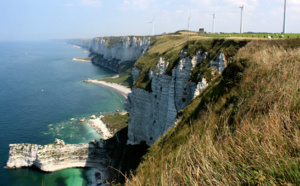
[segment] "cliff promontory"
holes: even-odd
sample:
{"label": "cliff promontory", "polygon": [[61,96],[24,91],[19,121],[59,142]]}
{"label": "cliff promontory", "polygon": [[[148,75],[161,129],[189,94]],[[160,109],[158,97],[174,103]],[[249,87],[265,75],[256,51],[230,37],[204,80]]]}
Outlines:
{"label": "cliff promontory", "polygon": [[125,63],[137,61],[142,55],[144,55],[149,48],[150,44],[150,37],[139,37],[131,36],[129,37],[103,37],[88,39],[68,40],[68,43],[76,45],[89,50],[92,54],[92,63],[96,64],[116,72],[118,73],[121,65]]}
{"label": "cliff promontory", "polygon": [[76,167],[90,167],[97,168],[101,176],[102,181],[108,178],[108,166],[112,164],[112,160],[109,155],[110,153],[109,148],[107,148],[106,142],[102,140],[98,141],[94,141],[89,143],[73,144],[66,144],[63,140],[56,139],[53,144],[46,145],[28,144],[20,143],[22,144],[10,144],[9,159],[6,165],[7,168],[13,168],[30,167],[34,166],[45,172],[51,172],[64,169]]}

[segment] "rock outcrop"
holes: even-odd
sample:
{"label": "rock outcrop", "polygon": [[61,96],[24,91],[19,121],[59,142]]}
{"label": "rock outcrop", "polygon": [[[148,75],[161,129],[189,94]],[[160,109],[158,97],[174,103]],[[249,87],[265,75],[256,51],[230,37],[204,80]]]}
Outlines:
{"label": "rock outcrop", "polygon": [[63,140],[56,139],[53,144],[46,145],[28,144],[20,143],[22,144],[10,144],[9,159],[6,165],[7,168],[13,168],[30,167],[34,166],[45,172],[51,172],[68,168],[77,167],[93,167],[98,169],[101,175],[102,180],[106,180],[108,176],[107,167],[112,163],[112,159],[109,156],[109,148],[107,148],[106,142],[102,140],[100,141],[94,141],[89,143],[75,144],[66,144]]}
{"label": "rock outcrop", "polygon": [[[198,84],[190,81],[191,75],[191,71],[197,64],[201,63],[206,59],[207,53],[199,51],[194,57],[184,57],[187,56],[186,51],[181,51],[179,64],[172,71],[172,76],[166,74],[166,70],[168,66],[168,62],[161,58],[157,64],[153,71],[149,70],[149,76],[151,80],[151,92],[140,88],[132,87],[132,94],[130,94],[131,106],[129,113],[130,117],[128,128],[128,144],[138,144],[144,140],[149,146],[160,137],[172,126],[176,123],[177,112],[185,108],[195,96],[199,95],[204,88],[209,85],[204,77]],[[217,66],[217,70],[224,70],[223,65],[225,58],[220,54],[217,60],[218,64],[212,63],[212,66]],[[134,69],[132,73],[134,81],[140,73],[138,69]]]}
{"label": "rock outcrop", "polygon": [[227,62],[224,54],[223,53],[219,53],[215,60],[210,63],[211,68],[213,66],[215,66],[219,72],[223,72],[223,71],[227,66]]}
{"label": "rock outcrop", "polygon": [[137,61],[140,57],[146,53],[150,46],[150,38],[142,37],[126,37],[120,38],[118,42],[113,46],[108,46],[108,42],[113,39],[113,37],[109,38],[106,37],[104,38],[84,39],[80,40],[68,40],[68,43],[76,45],[87,49],[91,52],[99,55],[92,59],[92,63],[96,64],[114,71],[117,72],[121,64],[127,62],[133,62]]}

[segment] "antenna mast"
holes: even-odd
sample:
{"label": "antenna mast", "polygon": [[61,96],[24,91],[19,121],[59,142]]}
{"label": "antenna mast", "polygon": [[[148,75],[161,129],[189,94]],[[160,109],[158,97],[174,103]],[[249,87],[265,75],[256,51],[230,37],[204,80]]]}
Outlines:
{"label": "antenna mast", "polygon": [[240,33],[243,33],[243,13],[244,5],[243,5],[238,8],[241,8],[241,18],[240,29]]}
{"label": "antenna mast", "polygon": [[284,16],[283,29],[283,34],[287,33],[286,32],[286,7],[287,9],[286,4],[286,0],[284,0]]}

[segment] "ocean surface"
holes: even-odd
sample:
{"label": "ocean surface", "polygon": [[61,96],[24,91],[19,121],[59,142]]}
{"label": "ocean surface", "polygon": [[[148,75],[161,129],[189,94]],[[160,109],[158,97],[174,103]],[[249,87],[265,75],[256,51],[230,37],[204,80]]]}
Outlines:
{"label": "ocean surface", "polygon": [[[56,138],[62,139],[67,143],[75,144],[102,138],[86,123],[78,125],[78,119],[83,117],[88,118],[92,115],[99,116],[100,111],[102,114],[114,112],[116,110],[124,110],[127,103],[124,97],[117,92],[106,87],[99,85],[84,83],[84,80],[88,78],[95,79],[112,76],[112,73],[100,67],[92,65],[91,63],[72,61],[72,58],[79,57],[87,57],[89,53],[83,49],[75,47],[60,41],[0,41],[0,185],[28,185],[32,186],[37,185],[89,185],[91,178],[91,169],[87,168],[76,168],[68,169],[51,173],[45,173],[35,169],[30,168],[14,169],[5,169],[4,167],[8,159],[9,149],[9,144],[16,143],[23,143],[46,144],[53,143]],[[70,118],[76,119],[70,122]]]}

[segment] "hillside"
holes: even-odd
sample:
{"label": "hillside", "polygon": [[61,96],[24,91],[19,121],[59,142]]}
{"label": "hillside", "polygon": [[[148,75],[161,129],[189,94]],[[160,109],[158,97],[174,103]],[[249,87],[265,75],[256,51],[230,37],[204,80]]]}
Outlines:
{"label": "hillside", "polygon": [[[199,39],[195,37],[173,36],[164,36],[168,39],[159,38],[152,44],[152,48],[135,63],[134,67],[140,70],[140,74],[134,83],[135,87],[151,91],[151,81],[148,76],[149,70],[154,68],[160,57],[168,59],[169,64],[166,74],[171,74],[173,69],[178,64],[179,54],[183,48],[187,51],[187,56],[194,53],[200,49],[209,53],[207,61],[212,60],[217,56],[218,52],[223,52],[227,59],[232,59],[225,70],[219,75],[211,76],[212,73],[206,74],[210,80],[208,86],[182,110],[178,114],[179,122],[173,127],[161,138],[151,146],[137,170],[135,175],[127,180],[127,185],[239,185],[243,184],[258,185],[275,185],[300,184],[300,66],[300,39],[278,40],[219,40]],[[209,67],[208,63],[204,62],[192,69],[191,82],[199,82]]]}

